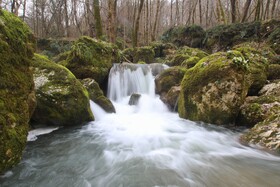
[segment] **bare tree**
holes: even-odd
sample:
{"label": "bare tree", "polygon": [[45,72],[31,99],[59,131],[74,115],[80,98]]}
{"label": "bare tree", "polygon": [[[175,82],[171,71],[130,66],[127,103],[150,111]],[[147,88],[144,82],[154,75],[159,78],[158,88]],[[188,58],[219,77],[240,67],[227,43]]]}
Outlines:
{"label": "bare tree", "polygon": [[99,0],[95,0],[93,1],[94,5],[93,3],[94,9],[94,17],[95,21],[96,35],[96,36],[99,40],[103,34],[102,27],[100,11]]}
{"label": "bare tree", "polygon": [[108,29],[109,41],[113,43],[115,43],[116,39],[116,12],[117,4],[117,0],[109,0],[108,3]]}
{"label": "bare tree", "polygon": [[250,5],[251,5],[252,0],[246,0],[246,1],[243,12],[243,16],[241,20],[241,22],[245,22],[247,19],[247,17]]}
{"label": "bare tree", "polygon": [[[132,44],[134,48],[135,47],[138,45],[138,39],[139,23],[141,14],[144,2],[144,0],[140,0],[140,4],[138,8],[137,15],[135,22],[135,23],[132,35],[132,42],[133,40]],[[136,9],[135,10],[136,12]]]}
{"label": "bare tree", "polygon": [[231,13],[232,23],[235,23],[236,21],[236,0],[230,0],[231,4]]}

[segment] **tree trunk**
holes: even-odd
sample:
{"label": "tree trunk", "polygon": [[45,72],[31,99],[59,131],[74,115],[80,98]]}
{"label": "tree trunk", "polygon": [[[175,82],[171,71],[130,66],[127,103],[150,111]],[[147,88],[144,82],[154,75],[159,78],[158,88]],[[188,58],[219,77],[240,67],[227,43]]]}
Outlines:
{"label": "tree trunk", "polygon": [[96,36],[99,40],[102,37],[103,33],[102,28],[102,24],[100,12],[99,0],[94,0],[93,2],[94,12],[95,26],[96,32]]}
{"label": "tree trunk", "polygon": [[67,0],[64,0],[64,6],[65,20],[65,25],[66,29],[65,27],[66,35],[66,37],[69,37],[70,36],[69,21],[68,11],[68,7]]}
{"label": "tree trunk", "polygon": [[264,14],[264,20],[269,19],[269,12],[270,4],[270,0],[267,0],[266,6]]}
{"label": "tree trunk", "polygon": [[170,5],[170,24],[173,28],[173,0],[171,0]]}
{"label": "tree trunk", "polygon": [[274,14],[276,6],[276,0],[274,0],[272,4],[271,17],[272,18],[274,18]]}
{"label": "tree trunk", "polygon": [[179,12],[179,4],[178,0],[176,0],[175,3],[176,4],[175,11],[175,23],[177,27],[179,24],[179,15],[180,17]]}
{"label": "tree trunk", "polygon": [[247,0],[244,7],[243,14],[241,21],[242,23],[246,21],[247,19],[247,17],[250,5],[251,5],[252,0]]}
{"label": "tree trunk", "polygon": [[[24,0],[23,3],[23,16],[22,17],[23,21],[25,21],[26,11],[26,0]],[[0,0],[0,8],[1,10],[1,6],[2,0]]]}
{"label": "tree trunk", "polygon": [[133,47],[137,47],[138,43],[138,36],[139,26],[140,18],[144,2],[144,0],[140,0],[140,4],[139,6],[137,15],[134,28],[133,32],[132,41],[133,39],[132,45],[133,43]]}
{"label": "tree trunk", "polygon": [[116,12],[117,0],[109,0],[108,3],[108,28],[109,36],[109,40],[111,43],[115,43],[116,39]]}
{"label": "tree trunk", "polygon": [[261,15],[261,0],[257,0],[257,2],[255,14],[255,21],[260,21]]}
{"label": "tree trunk", "polygon": [[156,11],[156,13],[154,22],[153,29],[151,37],[152,41],[155,41],[156,30],[158,21],[158,17],[160,8],[161,0],[157,0]]}
{"label": "tree trunk", "polygon": [[[199,0],[198,4],[199,2],[199,18],[200,26],[202,26],[202,7],[201,0]],[[208,0],[207,3],[208,5]]]}
{"label": "tree trunk", "polygon": [[235,23],[236,21],[236,0],[230,0],[231,4],[231,11],[232,23]]}

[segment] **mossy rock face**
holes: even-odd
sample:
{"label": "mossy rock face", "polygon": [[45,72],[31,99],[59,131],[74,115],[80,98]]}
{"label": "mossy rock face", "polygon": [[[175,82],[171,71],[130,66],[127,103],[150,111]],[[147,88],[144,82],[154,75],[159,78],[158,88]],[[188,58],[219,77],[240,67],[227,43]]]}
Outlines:
{"label": "mossy rock face", "polygon": [[129,61],[135,63],[141,62],[145,62],[146,64],[150,64],[155,62],[155,54],[154,49],[150,46],[143,46],[145,47],[129,48],[128,48],[122,51],[122,54],[124,58],[123,60],[125,61]]}
{"label": "mossy rock face", "polygon": [[170,42],[178,46],[187,46],[197,48],[202,48],[204,44],[206,36],[206,32],[204,31],[202,27],[195,25],[191,25],[193,26],[179,27],[174,27],[165,32],[161,37],[161,40],[164,42]]}
{"label": "mossy rock face", "polygon": [[181,89],[181,87],[179,86],[174,86],[169,89],[169,91],[165,94],[161,94],[160,99],[161,97],[161,99],[168,107],[171,111],[178,111],[178,100]]}
{"label": "mossy rock face", "polygon": [[165,43],[155,42],[151,44],[152,47],[155,53],[155,58],[164,58],[170,55],[172,55],[176,52],[177,48],[174,44],[170,43]]}
{"label": "mossy rock face", "polygon": [[256,40],[257,39],[260,32],[261,23],[259,22],[253,22],[251,23],[239,23],[227,25],[222,25],[216,26],[206,31],[208,37],[206,47],[209,50],[213,52],[224,51],[239,43]]}
{"label": "mossy rock face", "polygon": [[162,72],[157,76],[156,75],[155,81],[156,89],[156,93],[162,95],[166,94],[173,86],[179,86],[183,78],[186,71],[186,69],[181,67],[176,66],[167,69]]}
{"label": "mossy rock face", "polygon": [[269,80],[273,80],[280,79],[280,64],[270,64],[268,68],[268,78]]}
{"label": "mossy rock face", "polygon": [[100,84],[105,84],[109,71],[113,64],[114,63],[118,63],[120,60],[120,55],[117,47],[111,44],[93,39],[89,37],[84,36],[77,40],[72,47],[67,59],[66,67],[79,79],[91,78],[95,80]]}
{"label": "mossy rock face", "polygon": [[17,17],[3,10],[0,10],[0,87],[0,161],[0,174],[9,169],[20,161],[24,149],[26,144],[30,117],[35,107],[35,103],[34,84],[31,70],[30,69],[30,63],[35,47],[35,40],[33,35],[28,26]]}
{"label": "mossy rock face", "polygon": [[204,57],[208,56],[209,55],[205,52],[201,50],[196,48],[193,48],[185,46],[183,47],[178,49],[175,54],[174,54],[172,59],[168,62],[166,64],[170,66],[183,66],[187,68],[190,68],[194,66],[198,61]]}
{"label": "mossy rock face", "polygon": [[105,97],[103,92],[100,88],[98,84],[95,80],[88,78],[86,79],[81,80],[81,82],[88,91],[90,99],[100,106],[101,107],[107,112],[110,113],[114,113],[116,112],[114,107],[111,101],[106,97]]}
{"label": "mossy rock face", "polygon": [[[192,68],[187,70],[181,84],[181,89],[178,106],[178,110],[180,117],[187,119],[198,121],[202,121],[219,125],[226,125],[234,123],[236,116],[238,115],[239,109],[243,102],[247,94],[249,86],[246,82],[245,75],[247,73],[245,60],[241,53],[237,51],[232,51],[230,54],[226,53],[216,53],[202,59]],[[241,59],[241,64],[239,61],[235,61],[236,58]]]}
{"label": "mossy rock face", "polygon": [[241,136],[241,141],[248,144],[256,144],[278,153],[280,153],[280,130],[279,132],[280,126],[280,109],[278,113],[273,115],[261,122],[256,125],[251,129],[247,132]]}
{"label": "mossy rock face", "polygon": [[238,122],[248,122],[255,126],[243,135],[241,136],[241,140],[245,142],[245,143],[249,143],[258,144],[267,148],[271,150],[276,151],[280,154],[280,82],[279,80],[272,83],[268,84],[263,87],[259,93],[260,97],[255,97],[244,104],[240,114],[241,118],[238,119],[244,120]]}
{"label": "mossy rock face", "polygon": [[33,59],[32,65],[34,70],[34,78],[37,101],[37,106],[33,115],[32,120],[37,123],[48,125],[63,126],[68,126],[79,125],[89,121],[94,120],[90,107],[88,93],[87,91],[76,77],[66,68],[53,62],[48,60],[46,57],[36,54]]}
{"label": "mossy rock face", "polygon": [[245,102],[241,107],[241,109],[239,115],[237,119],[236,124],[251,127],[263,121],[272,115],[277,114],[280,110],[280,97],[276,97],[272,95],[271,96],[267,96],[263,95],[264,96],[256,97],[248,97]]}
{"label": "mossy rock face", "polygon": [[280,46],[279,48],[280,42],[280,29],[278,26],[278,28],[274,30],[275,31],[271,33],[268,38],[268,42],[269,42],[271,46],[277,54],[280,54]]}
{"label": "mossy rock face", "polygon": [[263,43],[261,44],[253,42],[249,43],[245,43],[235,46],[234,49],[242,53],[242,54],[247,61],[249,74],[246,77],[251,86],[250,87],[248,95],[257,95],[258,91],[265,85],[267,79],[268,69],[269,62],[272,61],[272,60],[275,55],[275,54],[271,48],[267,45]]}

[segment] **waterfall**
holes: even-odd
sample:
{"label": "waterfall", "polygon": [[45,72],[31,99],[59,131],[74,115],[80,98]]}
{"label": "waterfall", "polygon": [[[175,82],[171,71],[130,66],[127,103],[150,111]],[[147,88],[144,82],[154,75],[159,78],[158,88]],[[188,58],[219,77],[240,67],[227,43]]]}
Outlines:
{"label": "waterfall", "polygon": [[123,63],[121,64],[114,64],[110,71],[108,85],[108,98],[114,101],[118,101],[123,98],[129,96],[134,93],[147,94],[151,96],[155,96],[155,90],[154,77],[168,67],[161,64],[139,64]]}

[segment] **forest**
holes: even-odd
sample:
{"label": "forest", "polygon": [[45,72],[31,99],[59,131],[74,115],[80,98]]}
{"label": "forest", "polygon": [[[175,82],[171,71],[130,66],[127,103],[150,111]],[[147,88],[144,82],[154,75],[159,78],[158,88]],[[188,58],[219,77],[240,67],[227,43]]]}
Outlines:
{"label": "forest", "polygon": [[30,27],[37,38],[60,38],[75,39],[83,35],[99,38],[114,43],[119,40],[122,41],[124,46],[139,46],[148,45],[159,38],[163,32],[175,26],[179,26],[198,25],[205,29],[218,25],[223,24],[239,23],[255,21],[260,21],[279,18],[280,14],[280,0],[101,0],[103,1],[95,0],[0,0],[0,7],[9,11],[22,18]]}

